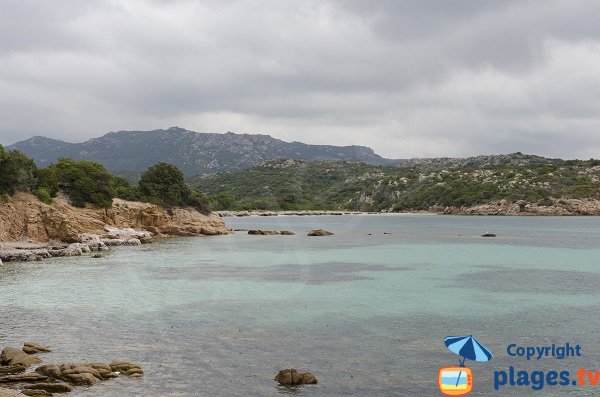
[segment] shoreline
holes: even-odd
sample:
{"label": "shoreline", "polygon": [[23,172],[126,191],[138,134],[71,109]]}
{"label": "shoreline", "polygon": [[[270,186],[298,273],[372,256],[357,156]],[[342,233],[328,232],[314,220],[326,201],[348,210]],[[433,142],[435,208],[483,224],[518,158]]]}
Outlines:
{"label": "shoreline", "polygon": [[154,241],[155,238],[174,236],[206,236],[227,234],[232,232],[225,225],[223,219],[211,213],[203,214],[191,208],[174,208],[166,209],[152,204],[114,199],[112,207],[106,209],[91,207],[80,208],[72,206],[63,198],[56,198],[51,205],[43,203],[31,194],[18,193],[4,203],[0,203],[0,264],[4,261],[36,261],[52,257],[79,256],[86,253],[107,251],[110,246],[136,246]]}
{"label": "shoreline", "polygon": [[275,211],[267,210],[213,211],[213,213],[220,217],[273,216],[320,216],[327,215],[331,216],[352,215],[452,215],[475,216],[600,216],[600,200],[592,199],[552,199],[550,205],[520,201],[514,203],[503,200],[469,206],[453,207],[434,205],[425,210],[391,211],[387,210],[377,211],[320,210]]}

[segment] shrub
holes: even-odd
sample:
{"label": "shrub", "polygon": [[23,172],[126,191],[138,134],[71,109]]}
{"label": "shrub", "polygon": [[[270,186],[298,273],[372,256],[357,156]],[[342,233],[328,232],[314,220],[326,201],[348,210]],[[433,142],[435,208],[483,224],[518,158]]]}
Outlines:
{"label": "shrub", "polygon": [[138,185],[141,198],[146,201],[160,205],[167,208],[191,206],[201,212],[205,213],[209,212],[208,207],[208,199],[199,192],[191,190],[189,186],[185,183],[183,173],[176,166],[163,162],[159,162],[146,170],[141,176]]}
{"label": "shrub", "polygon": [[77,207],[83,207],[88,203],[103,208],[110,208],[112,205],[112,200],[115,195],[113,184],[113,175],[108,172],[103,166],[97,163],[89,161],[77,161],[63,158],[57,163],[50,166],[51,172],[55,173],[58,180],[58,187],[64,191],[67,195],[71,204]]}
{"label": "shrub", "polygon": [[40,187],[34,191],[35,196],[36,196],[44,203],[50,205],[52,202],[52,198],[50,194],[47,189]]}
{"label": "shrub", "polygon": [[30,192],[35,188],[37,181],[35,175],[37,168],[34,162],[22,153],[18,151],[14,150],[6,152],[0,144],[0,192],[12,195],[17,191]]}

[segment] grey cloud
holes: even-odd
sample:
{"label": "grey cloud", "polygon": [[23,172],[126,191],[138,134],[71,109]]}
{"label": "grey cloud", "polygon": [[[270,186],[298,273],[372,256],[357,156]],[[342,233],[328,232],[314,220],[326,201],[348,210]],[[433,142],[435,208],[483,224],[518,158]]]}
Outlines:
{"label": "grey cloud", "polygon": [[30,0],[0,0],[0,143],[6,144],[38,134],[77,142],[111,130],[160,128],[175,125],[206,132],[231,131],[265,133],[284,139],[313,143],[364,144],[389,157],[468,155],[517,151],[564,157],[592,157],[600,148],[598,140],[600,83],[596,70],[600,60],[600,31],[596,20],[600,7],[596,1],[498,1],[467,0],[454,2],[341,0],[288,2],[277,1],[109,0],[42,2]]}

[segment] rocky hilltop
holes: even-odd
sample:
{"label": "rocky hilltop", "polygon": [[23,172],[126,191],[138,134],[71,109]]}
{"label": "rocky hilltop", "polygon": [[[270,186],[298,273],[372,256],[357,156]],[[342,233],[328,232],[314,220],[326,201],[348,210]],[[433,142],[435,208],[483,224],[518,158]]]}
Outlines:
{"label": "rocky hilltop", "polygon": [[244,171],[221,173],[207,177],[198,177],[191,180],[192,186],[208,195],[213,201],[215,210],[245,210],[292,211],[315,210],[378,212],[403,212],[426,211],[453,213],[496,213],[508,215],[528,214],[589,215],[599,213],[600,187],[600,160],[560,160],[519,153],[505,155],[481,156],[464,159],[449,158],[409,160],[399,166],[378,166],[342,161],[305,162],[296,160],[276,160]]}
{"label": "rocky hilltop", "polygon": [[18,193],[0,205],[0,258],[6,260],[28,259],[32,253],[34,257],[59,256],[81,253],[81,250],[101,250],[110,245],[136,245],[150,241],[157,236],[203,236],[225,234],[229,233],[222,219],[215,214],[204,214],[192,209],[175,208],[169,210],[153,204],[114,199],[112,208],[106,209],[72,207],[65,198],[57,197],[51,205],[44,204],[33,195],[22,193]]}
{"label": "rocky hilltop", "polygon": [[347,160],[376,165],[390,164],[395,162],[381,157],[368,147],[355,146],[312,145],[299,142],[286,142],[263,134],[209,133],[200,133],[176,127],[165,130],[141,131],[125,131],[111,132],[103,136],[79,143],[71,143],[43,137],[35,137],[7,146],[7,150],[17,149],[35,160],[39,166],[46,166],[62,157],[67,157],[77,160],[89,160],[101,163],[114,173],[134,176],[154,164],[162,160],[175,165],[188,177],[221,171],[241,170],[259,165],[266,161],[281,158],[287,158],[311,161],[318,160]]}

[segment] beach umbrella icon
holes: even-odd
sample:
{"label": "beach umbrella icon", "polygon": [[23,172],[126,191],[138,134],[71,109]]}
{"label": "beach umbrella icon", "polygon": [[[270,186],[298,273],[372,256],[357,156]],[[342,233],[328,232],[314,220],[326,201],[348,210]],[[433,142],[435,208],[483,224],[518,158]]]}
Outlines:
{"label": "beach umbrella icon", "polygon": [[467,336],[447,336],[444,341],[449,350],[462,357],[462,360],[459,359],[460,367],[464,366],[465,359],[481,362],[486,362],[492,359],[493,353],[471,335]]}

